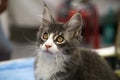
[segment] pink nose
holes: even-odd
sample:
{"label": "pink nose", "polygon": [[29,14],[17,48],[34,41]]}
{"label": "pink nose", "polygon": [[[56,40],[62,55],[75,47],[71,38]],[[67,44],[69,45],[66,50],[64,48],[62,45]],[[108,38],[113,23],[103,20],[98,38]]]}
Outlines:
{"label": "pink nose", "polygon": [[53,46],[49,45],[45,45],[45,46],[47,49]]}

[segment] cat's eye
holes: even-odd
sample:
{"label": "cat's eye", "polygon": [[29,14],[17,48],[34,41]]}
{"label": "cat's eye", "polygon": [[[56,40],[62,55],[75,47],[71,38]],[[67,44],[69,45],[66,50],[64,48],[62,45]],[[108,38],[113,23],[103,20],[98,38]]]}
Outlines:
{"label": "cat's eye", "polygon": [[57,44],[60,44],[64,43],[65,40],[63,36],[59,35],[56,39]]}
{"label": "cat's eye", "polygon": [[41,37],[44,41],[48,39],[49,35],[49,34],[45,32],[44,34],[43,32],[43,35]]}

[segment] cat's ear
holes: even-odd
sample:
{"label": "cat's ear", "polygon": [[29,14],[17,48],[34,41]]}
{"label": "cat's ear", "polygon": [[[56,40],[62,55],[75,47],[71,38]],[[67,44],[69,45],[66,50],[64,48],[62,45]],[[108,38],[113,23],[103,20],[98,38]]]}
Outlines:
{"label": "cat's ear", "polygon": [[44,7],[42,15],[43,15],[42,18],[42,23],[43,25],[47,25],[54,22],[54,18],[53,18],[49,8],[48,7],[44,2]]}
{"label": "cat's ear", "polygon": [[70,37],[79,37],[81,35],[83,22],[82,19],[82,15],[81,17],[80,13],[76,13],[76,14],[72,16],[68,22],[64,25],[65,28],[67,33],[70,35],[72,36]]}

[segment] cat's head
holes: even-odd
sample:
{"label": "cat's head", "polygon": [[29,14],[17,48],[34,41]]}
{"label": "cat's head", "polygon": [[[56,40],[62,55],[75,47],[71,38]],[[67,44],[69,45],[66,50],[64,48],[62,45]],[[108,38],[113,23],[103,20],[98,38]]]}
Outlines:
{"label": "cat's head", "polygon": [[76,47],[80,42],[79,38],[81,37],[82,19],[80,13],[77,13],[74,15],[72,17],[69,21],[64,24],[56,22],[52,16],[50,11],[48,7],[45,5],[43,12],[42,22],[40,27],[37,36],[38,45],[41,50],[47,53],[54,54],[61,53],[61,52],[65,54],[71,54],[69,53],[73,50],[72,49]]}

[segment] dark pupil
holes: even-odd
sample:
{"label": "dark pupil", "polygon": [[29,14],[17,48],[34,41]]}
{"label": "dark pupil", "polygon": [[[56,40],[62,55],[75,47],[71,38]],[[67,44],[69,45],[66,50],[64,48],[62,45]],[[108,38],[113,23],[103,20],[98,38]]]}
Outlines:
{"label": "dark pupil", "polygon": [[48,39],[48,35],[49,34],[45,33],[44,32],[43,39]]}
{"label": "dark pupil", "polygon": [[57,39],[58,42],[62,42],[64,39],[64,37],[60,36],[58,36]]}

